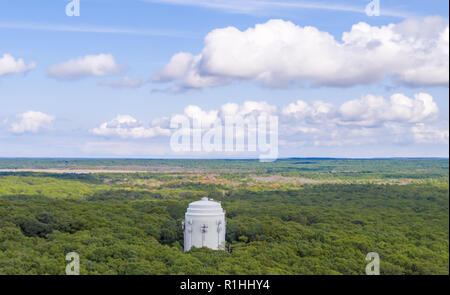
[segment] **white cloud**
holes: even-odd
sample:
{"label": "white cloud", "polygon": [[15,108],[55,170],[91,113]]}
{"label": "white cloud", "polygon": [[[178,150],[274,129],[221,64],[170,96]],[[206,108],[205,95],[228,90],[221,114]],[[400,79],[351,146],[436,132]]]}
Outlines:
{"label": "white cloud", "polygon": [[310,103],[300,100],[284,107],[280,113],[282,125],[280,127],[280,132],[287,143],[295,143],[301,146],[312,144],[316,146],[343,146],[347,145],[380,144],[380,140],[387,144],[433,143],[434,144],[444,143],[449,129],[433,126],[439,122],[439,110],[431,95],[424,93],[417,93],[411,99],[403,94],[398,93],[393,95],[387,100],[380,96],[366,95],[359,99],[346,101],[340,105],[336,105],[317,101]]}
{"label": "white cloud", "polygon": [[40,112],[31,110],[16,116],[21,120],[19,122],[15,122],[11,124],[11,132],[18,134],[29,132],[33,132],[34,133],[40,131],[41,129],[48,128],[52,122],[56,117]]}
{"label": "white cloud", "polygon": [[[220,119],[223,125],[227,116],[246,118],[249,115],[278,115],[280,120],[279,130],[280,142],[294,142],[304,145],[326,146],[337,145],[342,146],[350,144],[377,144],[381,138],[393,144],[417,142],[419,138],[417,124],[424,124],[424,126],[437,121],[439,114],[438,108],[432,97],[425,93],[417,93],[411,99],[403,94],[397,93],[386,99],[380,96],[368,95],[356,100],[350,100],[338,105],[317,101],[309,103],[301,100],[289,104],[279,111],[276,106],[263,101],[247,101],[242,104],[228,103],[221,106],[219,110],[204,110],[197,106],[190,105],[186,107],[183,114],[176,114],[171,117],[184,116],[190,119],[195,118],[202,121],[202,133],[214,128],[214,122]],[[163,128],[168,128],[168,118],[165,118]]]}
{"label": "white cloud", "polygon": [[162,128],[158,126],[147,128],[130,115],[117,115],[114,119],[108,122],[103,123],[98,127],[91,130],[92,134],[109,137],[131,138],[135,139],[144,138],[149,138],[161,135],[170,135],[170,130]]}
{"label": "white cloud", "polygon": [[113,88],[138,88],[144,85],[146,82],[142,80],[138,79],[133,79],[129,77],[124,77],[124,78],[120,80],[110,81],[102,81],[97,84],[100,86],[105,86]]}
{"label": "white cloud", "polygon": [[413,134],[415,141],[419,143],[444,143],[449,144],[449,129],[442,129],[435,126],[428,126],[422,123],[420,123],[410,128]]}
{"label": "white cloud", "polygon": [[12,74],[16,74],[25,73],[35,68],[36,67],[36,63],[35,62],[31,62],[27,65],[23,59],[19,58],[20,59],[15,59],[12,55],[8,54],[3,54],[3,55],[0,59],[0,77],[5,75]]}
{"label": "white cloud", "polygon": [[380,96],[367,95],[358,100],[352,100],[345,103],[340,106],[339,111],[340,118],[339,119],[342,124],[353,124],[367,126],[372,126],[391,121],[412,123],[432,120],[437,118],[439,111],[437,106],[430,95],[425,93],[419,93],[414,95],[414,99],[409,98],[402,94],[398,93],[391,96],[389,102]]}
{"label": "white cloud", "polygon": [[277,107],[269,104],[263,101],[257,102],[259,101],[246,101],[241,105],[233,103],[229,103],[222,105],[220,114],[223,118],[226,116],[239,116],[244,117],[248,115],[257,115],[266,114],[268,115],[273,114],[277,111]]}
{"label": "white cloud", "polygon": [[439,110],[431,95],[424,93],[414,94],[414,98],[408,98],[404,94],[398,93],[392,95],[389,101],[380,96],[366,95],[359,99],[346,101],[343,105],[338,106],[320,101],[315,101],[310,104],[304,101],[300,100],[285,107],[281,113],[285,121],[292,122],[304,122],[312,124],[317,124],[326,123],[331,124],[369,126],[375,126],[384,124],[388,122],[412,123],[430,121],[436,119],[439,114]]}
{"label": "white cloud", "polygon": [[76,58],[62,63],[51,66],[48,70],[49,76],[54,78],[71,80],[78,79],[90,76],[99,77],[110,75],[118,74],[122,72],[122,68],[116,62],[114,58],[111,54],[100,54],[96,55],[88,55],[81,57]]}
{"label": "white cloud", "polygon": [[199,63],[201,60],[201,56],[194,56],[189,53],[180,52],[172,57],[168,64],[157,72],[153,77],[153,82],[167,82],[180,80],[184,81],[171,89],[172,92],[178,92],[194,88],[201,88],[207,86],[218,86],[223,85],[229,82],[229,79],[222,77],[216,77],[209,75],[202,75],[200,72],[200,67]]}
{"label": "white cloud", "polygon": [[171,114],[170,116],[157,118],[152,121],[151,127],[146,127],[140,122],[130,115],[118,115],[111,121],[102,123],[99,127],[94,128],[89,131],[93,134],[108,137],[117,137],[125,139],[137,139],[150,138],[158,136],[171,136],[173,129],[170,128],[170,121],[175,118],[186,119],[190,122],[190,129],[183,131],[188,132],[192,132],[193,128],[198,128],[199,126],[194,124],[194,120],[201,123],[202,133],[215,127],[215,123],[219,120],[223,124],[227,116],[244,118],[249,115],[272,114],[276,114],[277,107],[269,104],[266,102],[246,101],[241,105],[233,103],[224,104],[219,110],[204,110],[198,106],[194,105],[189,105],[185,107],[183,113],[179,114]]}
{"label": "white cloud", "polygon": [[[386,78],[392,77],[398,82],[413,86],[426,86],[449,85],[449,55],[448,24],[440,18],[433,17],[418,21],[408,20],[399,24],[394,24],[378,27],[361,22],[352,26],[351,31],[343,33],[342,40],[338,41],[330,34],[310,26],[301,27],[287,21],[279,20],[272,20],[243,31],[230,27],[213,30],[205,37],[203,51],[198,55],[182,52],[173,56],[169,63],[153,76],[155,82],[174,82],[176,90],[222,85],[238,80],[249,80],[256,81],[270,87],[285,87],[291,85],[308,85],[349,86],[379,82]],[[422,28],[417,32],[409,28],[418,26]]]}
{"label": "white cloud", "polygon": [[[120,115],[111,121],[102,124],[97,128],[90,130],[93,134],[110,137],[118,137],[127,139],[151,138],[161,135],[170,136],[176,130],[171,128],[169,123],[171,119],[187,119],[190,123],[190,127],[182,130],[183,134],[193,134],[194,128],[201,129],[202,135],[218,127],[217,122],[225,126],[227,117],[247,119],[248,116],[275,115],[279,117],[279,139],[281,144],[292,149],[308,146],[338,146],[361,145],[398,144],[404,145],[418,143],[437,144],[448,143],[448,128],[440,126],[439,110],[431,95],[424,93],[417,93],[411,98],[397,92],[387,99],[380,96],[367,95],[355,100],[349,100],[339,105],[317,101],[308,102],[301,100],[291,103],[280,109],[264,101],[247,101],[241,104],[233,103],[227,103],[216,109],[204,109],[195,105],[187,105],[182,113],[154,119],[150,127],[146,128],[134,118],[128,115]],[[235,136],[245,136],[245,131],[250,127],[245,125],[242,129],[236,130]],[[193,124],[195,119],[202,123],[201,127]]]}
{"label": "white cloud", "polygon": [[334,105],[320,101],[313,101],[310,105],[304,101],[298,100],[294,103],[290,103],[287,107],[283,108],[282,113],[286,118],[293,118],[298,121],[303,121],[311,123],[315,123],[326,122],[335,117],[336,115],[336,109]]}
{"label": "white cloud", "polygon": [[214,123],[218,118],[218,111],[214,110],[208,111],[204,111],[199,107],[194,105],[190,105],[184,108],[184,115],[188,118],[192,120],[194,119],[199,121],[202,125],[202,127],[209,127],[214,124]]}
{"label": "white cloud", "polygon": [[[227,103],[222,105],[219,110],[211,110],[207,111],[196,105],[188,105],[184,110],[183,114],[175,114],[171,116],[171,118],[183,116],[188,119],[192,127],[194,119],[201,123],[202,128],[206,130],[213,127],[213,126],[219,119],[222,124],[227,120],[227,117],[232,118],[238,118],[244,119],[250,115],[254,116],[276,114],[277,107],[269,104],[263,101],[246,101],[241,105],[234,103]],[[164,125],[160,126],[168,126],[169,118],[164,118]],[[160,120],[154,120],[154,124],[159,121]]]}

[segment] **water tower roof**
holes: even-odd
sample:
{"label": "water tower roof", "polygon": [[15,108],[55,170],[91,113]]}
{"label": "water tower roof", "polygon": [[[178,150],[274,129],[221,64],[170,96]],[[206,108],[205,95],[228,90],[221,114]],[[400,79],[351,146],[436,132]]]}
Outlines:
{"label": "water tower roof", "polygon": [[201,200],[190,203],[187,212],[190,213],[201,213],[206,214],[221,213],[223,212],[222,207],[220,203],[204,197]]}
{"label": "water tower roof", "polygon": [[205,206],[212,207],[221,207],[221,204],[218,202],[212,200],[214,199],[208,199],[207,197],[203,197],[201,200],[193,202],[189,204],[189,207],[201,207]]}

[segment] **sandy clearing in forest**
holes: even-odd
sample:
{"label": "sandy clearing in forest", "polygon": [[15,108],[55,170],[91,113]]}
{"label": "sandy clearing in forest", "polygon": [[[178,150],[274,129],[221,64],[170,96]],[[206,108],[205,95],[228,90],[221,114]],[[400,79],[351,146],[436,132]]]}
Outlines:
{"label": "sandy clearing in forest", "polygon": [[139,170],[125,169],[0,169],[0,172],[28,172],[49,173],[56,173],[63,174],[67,173],[78,174],[101,173],[131,173],[154,172],[187,172],[187,170],[183,168],[179,169],[148,169],[144,170],[144,169]]}
{"label": "sandy clearing in forest", "polygon": [[249,177],[255,181],[261,183],[291,184],[297,185],[306,184],[389,184],[406,185],[410,183],[419,183],[424,181],[420,179],[401,178],[397,179],[348,179],[344,180],[340,179],[315,179],[300,177],[290,177],[277,175],[263,176],[259,176],[253,175]]}
{"label": "sandy clearing in forest", "polygon": [[313,184],[324,183],[340,183],[344,182],[341,180],[319,179],[315,179],[300,177],[291,177],[276,175],[272,175],[268,176],[251,176],[252,179],[259,182],[273,183],[274,182],[278,183],[295,184],[304,184],[309,183]]}
{"label": "sandy clearing in forest", "polygon": [[[81,167],[79,168],[76,167],[72,168],[41,168],[43,169],[35,168],[13,169],[0,169],[0,173],[3,172],[26,172],[49,173],[57,173],[62,174],[67,173],[78,174],[101,173],[143,173],[147,172],[164,173],[195,173],[205,175],[203,174],[209,173],[220,170],[220,172],[233,173],[242,173],[242,170],[221,168],[222,169],[198,168],[188,168],[177,166],[156,166],[152,167],[146,166],[103,166],[105,167],[100,166],[96,168]],[[246,170],[247,173],[255,171],[252,170]]]}
{"label": "sandy clearing in forest", "polygon": [[0,172],[26,172],[47,173],[57,173],[61,174],[68,173],[78,174],[95,173],[131,173],[144,172],[146,171],[118,170],[112,170],[92,169],[0,169]]}
{"label": "sandy clearing in forest", "polygon": [[[84,174],[107,173],[141,173],[150,172],[173,173],[184,173],[191,174],[188,176],[195,177],[190,182],[197,182],[205,184],[212,184],[221,185],[238,186],[242,184],[239,180],[232,181],[222,178],[208,170],[203,168],[186,168],[174,166],[172,167],[153,167],[133,166],[134,170],[131,166],[124,166],[124,169],[107,169],[102,167],[97,169],[81,168],[70,168],[30,169],[0,169],[0,173],[4,172],[9,173],[31,172],[40,173],[71,174]],[[400,178],[396,179],[317,179],[301,177],[274,175],[263,176],[257,175],[248,175],[248,179],[254,181],[254,183],[248,183],[249,186],[262,185],[270,185],[268,186],[287,184],[297,185],[310,184],[376,184],[380,185],[385,184],[389,184],[406,185],[412,183],[423,183],[423,179]],[[224,171],[222,168],[221,173],[233,173],[233,171]],[[144,182],[135,184],[148,184]],[[155,186],[154,182],[150,186]],[[161,182],[157,186],[165,182]]]}

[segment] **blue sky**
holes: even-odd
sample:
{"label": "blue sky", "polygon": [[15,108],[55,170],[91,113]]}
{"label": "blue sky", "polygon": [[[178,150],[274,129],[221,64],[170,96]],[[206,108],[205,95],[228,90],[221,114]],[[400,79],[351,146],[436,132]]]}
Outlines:
{"label": "blue sky", "polygon": [[[266,1],[142,0],[80,0],[80,16],[67,17],[65,10],[68,0],[0,0],[0,157],[224,157],[222,153],[194,153],[176,154],[170,150],[167,124],[157,123],[176,114],[186,114],[186,106],[197,106],[203,114],[216,110],[220,113],[226,103],[236,103],[241,110],[246,108],[245,101],[253,101],[256,112],[261,112],[263,103],[275,107],[269,110],[280,119],[280,156],[319,157],[448,157],[449,92],[448,87],[448,41],[439,41],[448,24],[448,1],[396,1],[380,0],[381,16],[367,16],[364,10],[369,1],[302,1],[280,0]],[[361,36],[351,33],[354,43],[343,45],[343,33],[352,31],[352,26],[362,22],[370,28],[371,39],[365,42],[379,46],[380,50],[373,59],[356,44]],[[186,70],[180,62],[170,60],[182,51],[192,68]],[[239,43],[243,36],[253,41],[250,53]],[[400,34],[395,44],[390,43],[391,34]],[[235,153],[225,157],[245,157],[254,155]],[[269,35],[271,30],[279,30],[281,37]],[[259,26],[260,34],[246,30]],[[317,70],[307,60],[317,60]],[[388,58],[392,48],[401,60],[395,56]],[[177,69],[177,74],[167,70],[169,66]],[[378,33],[383,26],[388,29]],[[330,41],[326,34],[335,39]]]}

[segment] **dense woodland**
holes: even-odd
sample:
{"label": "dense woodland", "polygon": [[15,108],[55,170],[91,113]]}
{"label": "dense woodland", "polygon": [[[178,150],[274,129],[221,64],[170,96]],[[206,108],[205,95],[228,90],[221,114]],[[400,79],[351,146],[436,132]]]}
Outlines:
{"label": "dense woodland", "polygon": [[[74,173],[0,172],[0,274],[65,274],[65,255],[72,250],[80,254],[81,274],[363,274],[367,263],[365,257],[368,252],[378,252],[381,257],[381,274],[449,274],[449,206],[448,159],[337,160],[333,159],[287,159],[272,163],[238,160],[144,160],[0,159],[0,169],[76,169],[124,167],[142,170],[134,173]],[[220,201],[227,213],[227,251],[213,251],[205,248],[182,252],[183,235],[181,225],[188,204],[204,196]],[[175,167],[186,170],[174,172],[153,171],[154,167]]]}

